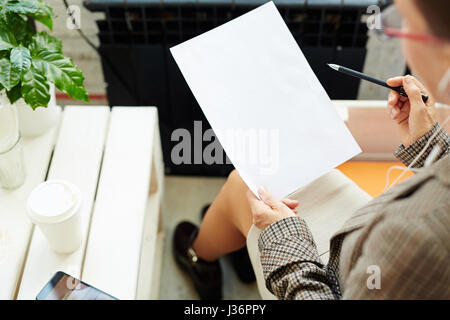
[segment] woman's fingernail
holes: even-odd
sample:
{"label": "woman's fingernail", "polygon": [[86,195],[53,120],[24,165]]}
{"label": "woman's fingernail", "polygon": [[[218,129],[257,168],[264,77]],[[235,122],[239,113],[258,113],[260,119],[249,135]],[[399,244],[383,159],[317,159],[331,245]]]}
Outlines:
{"label": "woman's fingernail", "polygon": [[404,78],[405,82],[405,83],[410,84],[411,82],[411,76],[407,75],[409,76],[407,76]]}
{"label": "woman's fingernail", "polygon": [[258,193],[261,195],[265,194],[266,191],[264,187],[262,186],[261,185],[258,189]]}
{"label": "woman's fingernail", "polygon": [[395,109],[392,109],[391,114],[391,119],[392,119],[396,116],[397,112]]}

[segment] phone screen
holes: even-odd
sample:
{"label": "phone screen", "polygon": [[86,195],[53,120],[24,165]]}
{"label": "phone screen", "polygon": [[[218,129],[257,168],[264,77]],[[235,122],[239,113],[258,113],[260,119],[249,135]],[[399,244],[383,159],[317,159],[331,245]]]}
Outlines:
{"label": "phone screen", "polygon": [[36,298],[38,300],[118,300],[118,299],[104,292],[81,281],[63,272],[57,272],[41,291]]}

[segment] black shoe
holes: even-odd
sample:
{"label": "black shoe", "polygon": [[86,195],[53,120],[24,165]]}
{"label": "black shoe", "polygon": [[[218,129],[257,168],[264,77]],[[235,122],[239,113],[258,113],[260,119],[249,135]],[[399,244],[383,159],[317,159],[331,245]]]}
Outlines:
{"label": "black shoe", "polygon": [[195,288],[202,300],[217,300],[222,299],[222,273],[219,261],[208,262],[199,258],[196,254],[192,247],[192,244],[195,239],[198,232],[198,227],[189,222],[181,222],[176,227],[173,238],[173,251],[175,259],[180,266],[188,272],[194,283]]}
{"label": "black shoe", "polygon": [[[227,255],[230,259],[230,261],[238,277],[242,282],[247,283],[252,283],[257,280],[252,266],[246,245],[244,247],[234,252],[232,252]],[[207,211],[210,205],[205,205],[201,211],[201,218],[203,218]]]}

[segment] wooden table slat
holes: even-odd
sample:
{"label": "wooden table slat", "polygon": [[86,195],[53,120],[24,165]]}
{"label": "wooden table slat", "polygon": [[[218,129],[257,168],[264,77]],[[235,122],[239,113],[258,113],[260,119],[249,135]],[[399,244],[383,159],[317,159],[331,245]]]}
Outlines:
{"label": "wooden table slat", "polygon": [[81,275],[81,266],[84,256],[89,225],[98,179],[110,111],[109,107],[96,106],[92,107],[80,106],[65,107],[60,131],[49,173],[48,179],[65,179],[79,187],[83,194],[83,204],[81,208],[82,228],[85,236],[80,248],[71,254],[64,255],[54,253],[50,248],[45,238],[38,228],[34,230],[18,296],[18,299],[34,299],[37,294],[56,271],[64,271],[76,277]]}
{"label": "wooden table slat", "polygon": [[154,134],[157,120],[156,108],[130,107],[114,107],[112,113],[94,211],[91,223],[91,228],[82,276],[82,280],[120,299],[135,299],[137,295],[138,281],[144,222],[148,203],[150,188]]}
{"label": "wooden table slat", "polygon": [[59,127],[55,126],[46,133],[38,137],[32,138],[23,138],[24,159],[27,173],[26,182],[19,188],[12,191],[8,191],[0,188],[0,299],[13,299],[17,290],[17,286],[20,280],[25,256],[28,248],[33,226],[27,216],[25,204],[30,192],[40,183],[44,180],[48,170],[48,165],[53,149]]}
{"label": "wooden table slat", "polygon": [[144,225],[141,255],[141,260],[139,270],[139,278],[136,298],[139,299],[159,299],[160,276],[162,264],[162,258],[164,243],[164,234],[162,224],[162,212],[161,204],[163,196],[164,186],[164,168],[158,122],[156,120],[153,140],[152,161],[152,169],[150,185],[150,194],[147,205],[147,210]]}

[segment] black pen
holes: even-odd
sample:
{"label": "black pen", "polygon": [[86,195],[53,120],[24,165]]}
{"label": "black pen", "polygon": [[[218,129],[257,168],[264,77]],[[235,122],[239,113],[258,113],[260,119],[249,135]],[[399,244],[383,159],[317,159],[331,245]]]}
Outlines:
{"label": "black pen", "polygon": [[[376,78],[348,68],[334,64],[328,64],[329,67],[335,70],[348,75],[365,80],[369,81],[373,83],[377,84],[398,92],[401,96],[408,97],[405,91],[404,90],[403,86],[396,87],[392,87],[390,86],[385,82]],[[427,102],[428,98],[428,95],[422,94],[422,98],[423,102]]]}

